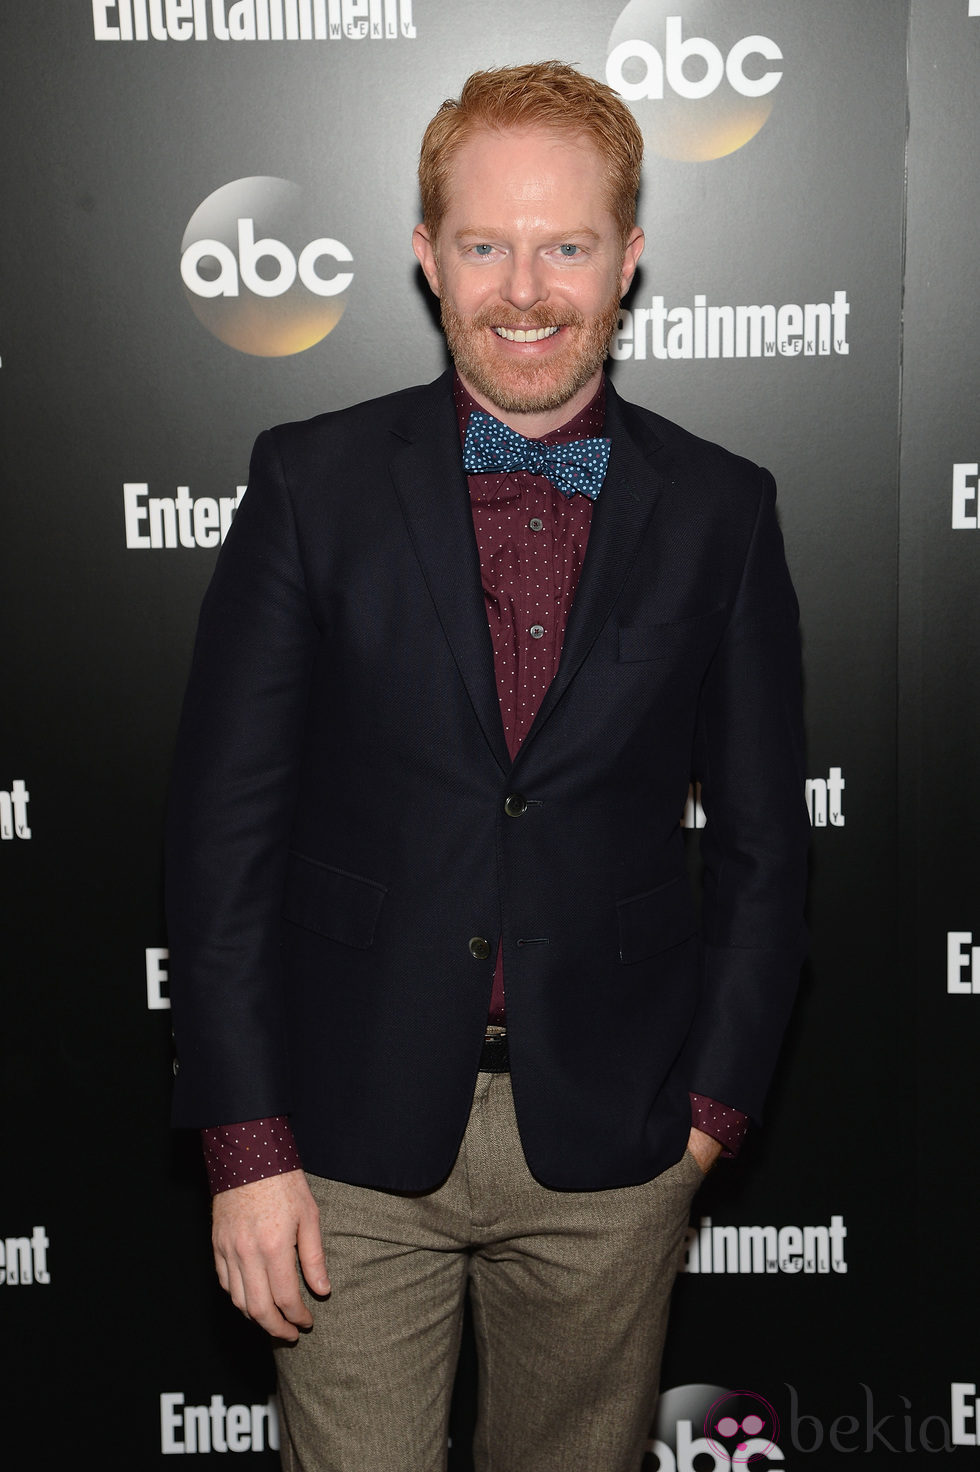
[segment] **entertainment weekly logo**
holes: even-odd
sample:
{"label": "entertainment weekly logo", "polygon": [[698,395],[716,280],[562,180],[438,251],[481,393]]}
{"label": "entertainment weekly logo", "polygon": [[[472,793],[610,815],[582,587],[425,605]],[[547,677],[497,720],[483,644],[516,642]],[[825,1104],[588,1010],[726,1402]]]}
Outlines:
{"label": "entertainment weekly logo", "polygon": [[963,462],[952,465],[951,525],[953,530],[968,529],[978,529],[980,525],[980,516],[978,512],[978,475],[980,475],[980,462]]}
{"label": "entertainment weekly logo", "polygon": [[980,945],[974,944],[972,932],[955,931],[947,933],[947,995],[980,995]]}
{"label": "entertainment weekly logo", "polygon": [[169,972],[167,964],[169,957],[169,949],[164,947],[147,947],[145,951],[145,977],[147,1010],[168,1010],[172,1007],[169,995]]}
{"label": "entertainment weekly logo", "polygon": [[[829,768],[827,777],[808,778],[805,782],[804,793],[811,824],[816,828],[828,826],[838,828],[845,826],[846,819],[843,809],[843,795],[846,785],[841,766]],[[700,829],[706,826],[707,816],[701,802],[701,783],[690,787],[680,826],[690,829]]]}
{"label": "entertainment weekly logo", "polygon": [[237,485],[234,497],[193,497],[188,486],[177,486],[175,496],[151,496],[147,482],[128,482],[123,484],[123,506],[126,547],[137,550],[217,547],[223,542],[246,489],[245,485]]}
{"label": "entertainment weekly logo", "polygon": [[[980,1401],[977,1397],[977,1384],[972,1382],[952,1382],[950,1388],[951,1410],[950,1417],[953,1446],[980,1446]],[[975,0],[977,11],[972,13],[980,14],[980,0]]]}
{"label": "entertainment weekly logo", "polygon": [[160,1433],[162,1454],[191,1454],[260,1452],[279,1449],[280,1437],[277,1408],[273,1396],[266,1403],[248,1404],[236,1403],[226,1404],[222,1394],[214,1394],[206,1404],[187,1404],[183,1392],[160,1394]]}
{"label": "entertainment weekly logo", "polygon": [[32,831],[28,823],[27,808],[31,796],[23,779],[15,779],[11,782],[9,790],[0,791],[0,840],[5,841],[17,839],[29,841],[32,837]]}
{"label": "entertainment weekly logo", "polygon": [[93,32],[95,41],[315,41],[416,39],[417,32],[413,16],[413,0],[92,0]]}
{"label": "entertainment weekly logo", "polygon": [[775,93],[783,78],[783,53],[777,41],[768,35],[745,33],[745,7],[727,0],[653,0],[630,0],[616,21],[609,36],[605,75],[607,83],[632,107],[650,152],[668,159],[693,162],[714,160],[737,151],[758,134],[772,112]]}
{"label": "entertainment weekly logo", "polygon": [[223,343],[247,354],[266,357],[288,356],[304,351],[323,340],[336,326],[344,312],[346,292],[353,279],[353,256],[345,243],[323,232],[319,206],[311,206],[296,183],[272,176],[248,176],[220,186],[199,205],[188,222],[181,241],[180,274],[189,306],[203,326]]}
{"label": "entertainment weekly logo", "polygon": [[795,1274],[814,1275],[847,1274],[844,1243],[847,1229],[842,1215],[832,1215],[828,1225],[782,1226],[714,1225],[710,1216],[701,1216],[698,1225],[687,1228],[684,1257],[680,1272],[691,1275],[724,1275]]}
{"label": "entertainment weekly logo", "polygon": [[50,1240],[43,1225],[35,1225],[31,1236],[10,1236],[0,1239],[0,1285],[15,1286],[50,1285],[51,1279],[47,1258]]}
{"label": "entertainment weekly logo", "polygon": [[649,307],[622,308],[609,350],[613,360],[712,360],[846,356],[851,352],[847,332],[850,304],[845,289],[835,289],[829,301],[746,304],[710,304],[706,293],[695,293],[691,304],[670,305],[664,295],[654,294]]}

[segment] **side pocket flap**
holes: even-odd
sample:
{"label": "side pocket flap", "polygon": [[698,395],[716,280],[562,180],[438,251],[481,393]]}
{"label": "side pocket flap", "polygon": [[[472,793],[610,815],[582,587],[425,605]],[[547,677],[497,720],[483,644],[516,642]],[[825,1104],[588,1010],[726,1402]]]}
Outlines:
{"label": "side pocket flap", "polygon": [[282,914],[285,920],[354,948],[367,949],[372,945],[376,926],[387,889],[376,882],[292,852],[288,857]]}
{"label": "side pocket flap", "polygon": [[620,944],[620,960],[625,963],[637,962],[657,954],[686,940],[696,932],[697,925],[692,896],[686,876],[682,876],[656,888],[617,902],[617,909]]}

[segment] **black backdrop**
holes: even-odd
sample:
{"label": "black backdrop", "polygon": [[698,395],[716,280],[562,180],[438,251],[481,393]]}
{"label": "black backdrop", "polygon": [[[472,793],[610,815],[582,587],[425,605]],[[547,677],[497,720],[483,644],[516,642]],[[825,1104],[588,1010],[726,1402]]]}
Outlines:
{"label": "black backdrop", "polygon": [[[764,1464],[823,1468],[839,1457],[977,1456],[976,1046],[980,1014],[980,922],[970,840],[980,814],[976,771],[979,421],[978,0],[600,0],[468,7],[445,0],[7,0],[1,17],[4,133],[0,372],[4,714],[0,761],[0,842],[4,903],[2,1274],[7,1360],[4,1454],[19,1466],[61,1466],[83,1451],[102,1467],[155,1467],[164,1455],[241,1453],[270,1465],[269,1350],[212,1283],[204,1181],[196,1141],[169,1132],[170,1045],[159,843],[171,748],[199,601],[259,429],[436,375],[445,359],[410,249],[418,139],[428,117],[474,67],[558,55],[623,87],[648,137],[641,215],[648,247],[613,348],[619,390],[771,467],[804,621],[813,853],[810,919],[815,944],[765,1127],[697,1198],[686,1271],[678,1279],[652,1469],[728,1467],[724,1454],[695,1446],[709,1402],[740,1389],[778,1418]],[[452,1463],[466,1469],[470,1368],[463,1362]]]}

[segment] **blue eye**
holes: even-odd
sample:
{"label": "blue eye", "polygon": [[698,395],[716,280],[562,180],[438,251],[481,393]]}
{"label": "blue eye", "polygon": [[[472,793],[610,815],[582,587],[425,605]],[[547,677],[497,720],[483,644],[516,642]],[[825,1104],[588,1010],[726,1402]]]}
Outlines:
{"label": "blue eye", "polygon": [[487,255],[492,252],[493,248],[492,245],[485,243],[479,243],[472,248],[477,255]]}
{"label": "blue eye", "polygon": [[578,253],[579,247],[574,244],[566,244],[561,245],[559,248],[561,254],[567,257],[570,257]]}

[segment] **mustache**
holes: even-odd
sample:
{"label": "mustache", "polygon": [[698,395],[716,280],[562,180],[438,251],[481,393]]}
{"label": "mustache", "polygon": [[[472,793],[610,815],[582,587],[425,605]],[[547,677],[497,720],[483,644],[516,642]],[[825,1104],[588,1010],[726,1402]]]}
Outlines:
{"label": "mustache", "polygon": [[471,323],[474,328],[490,328],[497,327],[509,330],[528,330],[567,326],[578,327],[584,324],[584,316],[573,308],[567,307],[559,309],[543,306],[522,314],[515,311],[509,311],[496,307],[485,306],[475,313]]}

